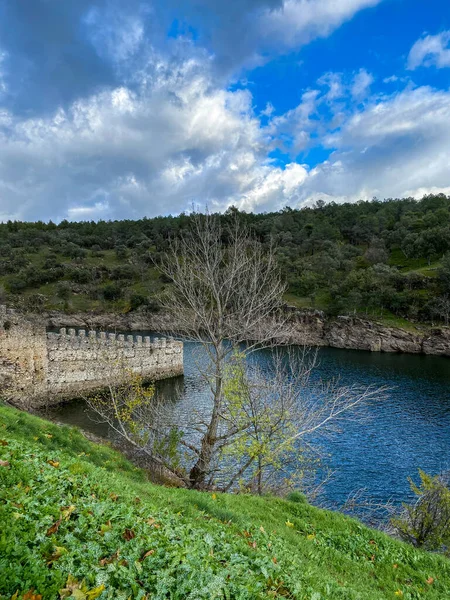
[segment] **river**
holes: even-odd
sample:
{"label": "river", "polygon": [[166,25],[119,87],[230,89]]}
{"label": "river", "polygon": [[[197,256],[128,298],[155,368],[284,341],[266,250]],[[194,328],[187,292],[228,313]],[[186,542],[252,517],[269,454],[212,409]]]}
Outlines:
{"label": "river", "polygon": [[[366,410],[367,416],[364,421],[348,420],[341,425],[341,432],[320,441],[325,464],[334,474],[324,487],[324,499],[331,504],[341,505],[352,491],[365,487],[367,496],[377,502],[384,502],[390,499],[397,503],[412,498],[407,477],[417,479],[418,468],[433,474],[450,468],[450,359],[423,355],[375,353],[327,348],[318,350],[319,363],[310,384],[316,386],[320,378],[325,381],[338,378],[341,385],[358,384],[390,387],[386,399],[369,405]],[[199,350],[196,344],[186,343],[184,354],[185,376],[157,383],[157,390],[182,413],[191,411],[193,406],[201,408],[209,404],[208,392],[197,374],[195,362]],[[51,410],[51,416],[63,422],[76,425],[106,438],[110,435],[105,425],[94,423],[82,401],[71,401]],[[262,351],[255,359],[265,363],[270,360],[267,351]]]}

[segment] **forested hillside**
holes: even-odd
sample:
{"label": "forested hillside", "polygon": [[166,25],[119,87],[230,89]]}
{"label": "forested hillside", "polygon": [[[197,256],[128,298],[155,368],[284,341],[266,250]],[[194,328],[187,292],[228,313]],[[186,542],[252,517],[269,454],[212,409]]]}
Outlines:
{"label": "forested hillside", "polygon": [[[239,217],[263,244],[275,243],[281,267],[289,284],[286,301],[300,307],[321,309],[330,314],[362,314],[405,325],[405,321],[448,324],[450,316],[450,197],[441,194],[426,196],[420,201],[406,199],[339,204],[318,202],[315,207],[295,210],[288,207],[279,212],[259,214],[243,213],[232,207],[220,217],[224,221]],[[129,311],[142,307],[150,311],[158,311],[158,296],[169,282],[160,277],[155,266],[171,238],[189,226],[190,216],[182,214],[176,217],[118,221],[42,223],[8,222],[0,225],[0,300],[19,305],[29,310],[58,309],[69,311]]]}

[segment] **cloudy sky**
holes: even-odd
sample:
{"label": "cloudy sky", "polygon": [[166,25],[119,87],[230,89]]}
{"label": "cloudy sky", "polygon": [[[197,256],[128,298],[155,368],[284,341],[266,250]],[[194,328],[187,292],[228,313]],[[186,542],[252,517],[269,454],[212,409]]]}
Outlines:
{"label": "cloudy sky", "polygon": [[219,211],[232,204],[248,211],[265,211],[310,204],[318,199],[341,201],[422,195],[440,191],[450,194],[450,5],[447,0],[190,0],[0,0],[0,220],[116,219],[180,213],[195,204]]}

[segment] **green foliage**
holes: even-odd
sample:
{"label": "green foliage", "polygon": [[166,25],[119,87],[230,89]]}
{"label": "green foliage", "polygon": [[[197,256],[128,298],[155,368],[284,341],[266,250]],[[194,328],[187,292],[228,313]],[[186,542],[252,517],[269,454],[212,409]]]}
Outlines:
{"label": "green foliage", "polygon": [[445,256],[439,269],[439,276],[442,282],[443,288],[445,293],[450,294],[450,251]]}
{"label": "green foliage", "polygon": [[440,476],[432,477],[419,469],[420,483],[419,487],[410,480],[411,489],[417,497],[417,501],[410,505],[404,505],[402,514],[392,520],[392,524],[402,539],[409,542],[418,547],[424,547],[430,550],[446,551],[448,554],[450,547],[450,489]]}
{"label": "green foliage", "polygon": [[110,392],[103,392],[89,397],[88,401],[90,406],[95,410],[97,414],[102,415],[110,424],[118,423],[124,431],[129,439],[139,447],[143,448],[149,443],[149,428],[141,421],[140,416],[146,413],[151,406],[154,400],[154,385],[145,386],[142,377],[138,374],[131,371],[124,371],[124,377],[126,383],[115,388],[111,388]]}
{"label": "green foliage", "polygon": [[306,499],[305,495],[297,491],[293,491],[288,494],[287,498],[290,502],[301,503],[306,503]]}
{"label": "green foliage", "polygon": [[127,599],[226,599],[291,598],[301,600],[392,600],[399,597],[409,600],[444,600],[450,593],[450,564],[448,560],[407,546],[342,515],[317,509],[304,502],[293,502],[277,498],[205,493],[159,487],[145,481],[145,476],[112,450],[89,442],[73,429],[63,428],[6,407],[0,407],[0,567],[0,599],[75,598],[86,600]]}
{"label": "green foliage", "polygon": [[121,297],[123,292],[122,287],[118,284],[107,284],[103,289],[103,295],[105,300],[117,300]]}
{"label": "green foliage", "polygon": [[165,418],[165,411],[155,397],[154,385],[146,385],[141,375],[131,371],[124,370],[123,379],[127,383],[117,386],[111,386],[109,390],[89,397],[87,401],[90,407],[100,416],[101,420],[117,431],[127,443],[138,449],[141,453],[149,458],[149,463],[155,470],[155,460],[159,466],[163,466],[169,469],[174,473],[181,473],[180,460],[180,444],[183,434],[179,429],[171,424],[170,419]]}
{"label": "green foliage", "polygon": [[[281,386],[277,390],[246,368],[244,354],[235,352],[225,368],[223,390],[223,404],[222,411],[225,421],[229,425],[227,443],[222,447],[221,460],[228,459],[237,475],[233,472],[233,478],[243,491],[251,490],[261,494],[268,487],[273,490],[278,486],[288,487],[301,478],[302,453],[300,447],[293,441],[298,430],[298,424],[295,418],[294,407],[286,402],[285,393]],[[289,463],[291,467],[291,471],[287,477],[282,467]],[[225,469],[225,465],[221,464],[221,474]]]}
{"label": "green foliage", "polygon": [[[448,258],[442,258],[450,253],[450,197],[440,194],[426,196],[420,201],[411,199],[318,205],[298,210],[287,208],[275,213],[258,214],[244,213],[232,208],[220,217],[223,225],[238,217],[264,246],[275,243],[280,266],[289,285],[289,302],[307,308],[317,308],[333,314],[353,313],[423,322],[445,322],[445,318],[433,311],[433,299],[449,293]],[[60,301],[49,286],[67,278],[76,283],[66,301],[67,307],[77,306],[107,310],[134,310],[144,305],[133,301],[135,294],[154,298],[144,307],[151,312],[157,305],[157,296],[171,281],[167,277],[155,275],[153,266],[167,249],[170,241],[190,225],[190,216],[182,214],[176,217],[161,217],[133,221],[89,222],[52,224],[12,222],[0,225],[0,282],[12,296],[11,301],[31,292],[47,295],[47,308],[60,308]],[[389,273],[379,268],[387,265],[391,268]],[[107,287],[115,282],[121,282],[112,288]]]}

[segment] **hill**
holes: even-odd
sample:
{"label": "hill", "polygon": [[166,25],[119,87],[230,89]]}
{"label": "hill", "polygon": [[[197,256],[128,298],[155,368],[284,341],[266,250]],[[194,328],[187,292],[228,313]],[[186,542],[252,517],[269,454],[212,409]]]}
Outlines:
{"label": "hill", "polygon": [[392,600],[396,598],[442,600],[450,596],[450,562],[443,557],[419,551],[340,514],[321,510],[310,505],[298,494],[290,501],[277,498],[203,493],[157,486],[148,482],[145,474],[112,449],[89,442],[75,429],[59,426],[5,406],[0,407],[0,600],[75,598],[81,600],[134,598],[225,599],[290,598],[305,600]]}
{"label": "hill", "polygon": [[[286,208],[278,212],[261,214],[243,213],[232,207],[220,218],[225,223],[235,218],[241,219],[264,246],[275,242],[280,266],[289,285],[286,302],[299,307],[320,309],[329,314],[358,314],[385,320],[390,324],[405,326],[412,322],[448,324],[450,316],[450,198],[442,194],[426,196],[420,202],[410,198],[342,204],[317,202],[315,207],[298,210]],[[158,310],[158,296],[168,283],[154,268],[171,239],[189,227],[190,216],[182,214],[176,217],[171,216],[137,220],[87,222],[35,223],[9,222],[0,225],[0,301],[18,305],[30,310],[57,309],[67,311],[128,312],[140,308],[151,312]]]}

